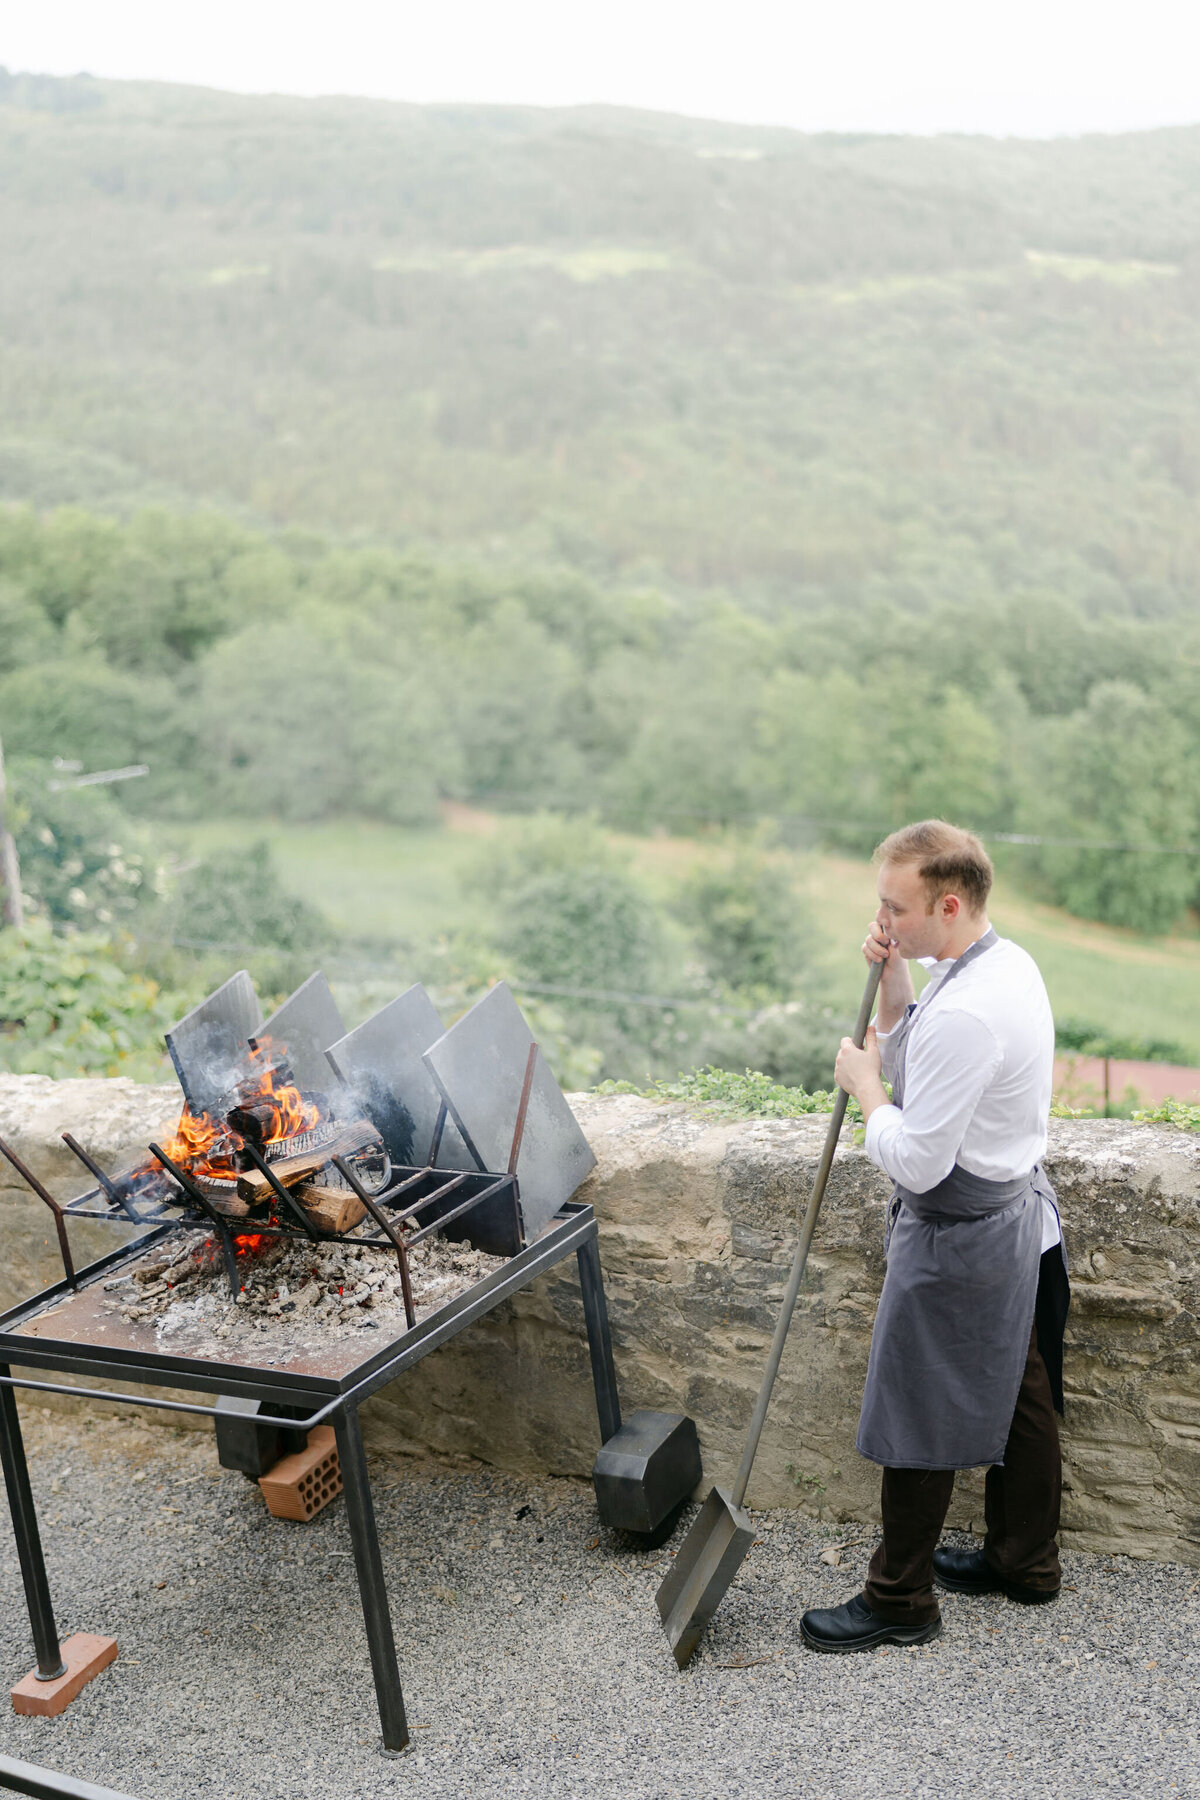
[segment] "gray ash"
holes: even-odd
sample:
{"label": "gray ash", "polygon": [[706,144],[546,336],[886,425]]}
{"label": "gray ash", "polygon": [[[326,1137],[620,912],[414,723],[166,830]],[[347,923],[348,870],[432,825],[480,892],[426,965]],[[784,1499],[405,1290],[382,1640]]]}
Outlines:
{"label": "gray ash", "polygon": [[[194,1237],[167,1250],[151,1252],[123,1276],[107,1283],[105,1306],[130,1321],[152,1321],[160,1337],[186,1342],[213,1338],[285,1353],[355,1331],[384,1327],[393,1337],[406,1329],[398,1261],[393,1254],[346,1238],[314,1244],[296,1239],[243,1240],[237,1257],[243,1285],[236,1302],[231,1295],[219,1247],[212,1238],[197,1244]],[[419,1322],[502,1267],[505,1260],[435,1236],[414,1247],[409,1256],[414,1303]]]}

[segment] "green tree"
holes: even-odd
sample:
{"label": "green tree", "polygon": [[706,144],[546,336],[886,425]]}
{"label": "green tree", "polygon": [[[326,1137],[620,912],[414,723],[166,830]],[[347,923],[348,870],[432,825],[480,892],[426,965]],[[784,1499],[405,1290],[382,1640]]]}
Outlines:
{"label": "green tree", "polygon": [[642,684],[645,696],[627,752],[602,784],[608,805],[617,816],[645,826],[666,826],[683,833],[706,821],[736,825],[759,810],[761,799],[755,764],[755,742],[767,677],[777,653],[776,633],[729,602],[706,604],[695,623],[678,619],[675,631],[665,636],[662,655]]}
{"label": "green tree", "polygon": [[246,848],[214,852],[180,876],[166,913],[168,927],[177,944],[200,950],[215,948],[226,954],[262,947],[279,952],[318,951],[329,941],[330,927],[318,908],[290,893],[283,885],[265,839]]}
{"label": "green tree", "polygon": [[[140,784],[142,791],[127,798],[131,804],[158,801],[168,806],[177,802],[184,786],[184,772],[195,767],[198,713],[166,678],[145,676],[111,668],[95,655],[31,665],[0,677],[0,709],[6,754],[48,764],[54,756],[81,762],[88,771],[145,762],[151,773]],[[184,798],[195,810],[195,778]]]}
{"label": "green tree", "polygon": [[9,580],[0,578],[0,675],[53,657],[56,646],[56,631],[47,614],[25,590]]}
{"label": "green tree", "polygon": [[1078,915],[1151,933],[1164,932],[1176,923],[1196,892],[1195,856],[1171,852],[1195,842],[1200,830],[1200,761],[1195,740],[1143,690],[1127,682],[1101,682],[1092,689],[1085,708],[1041,727],[1028,777],[1027,814],[1035,831],[1050,839],[1095,840],[1095,849],[1075,842],[1048,842],[1031,852],[1031,863],[1052,899]]}
{"label": "green tree", "polygon": [[410,642],[394,641],[368,618],[326,615],[310,604],[292,619],[253,625],[218,644],[205,658],[200,673],[200,713],[204,720],[203,759],[211,783],[210,802],[252,817],[273,813],[288,819],[315,819],[345,812],[416,824],[434,818],[439,794],[452,791],[461,778],[461,754],[436,661]]}
{"label": "green tree", "polygon": [[501,805],[539,805],[548,796],[569,802],[582,792],[583,763],[572,737],[572,708],[579,702],[580,670],[574,654],[528,614],[521,602],[510,596],[465,633],[454,657],[454,691],[448,696],[463,760],[463,778],[469,790],[496,794]]}
{"label": "green tree", "polygon": [[685,881],[680,898],[680,913],[692,928],[709,979],[727,990],[759,993],[776,1000],[795,994],[809,972],[806,944],[813,940],[807,908],[796,892],[793,866],[753,844],[739,844],[729,860],[699,865]]}

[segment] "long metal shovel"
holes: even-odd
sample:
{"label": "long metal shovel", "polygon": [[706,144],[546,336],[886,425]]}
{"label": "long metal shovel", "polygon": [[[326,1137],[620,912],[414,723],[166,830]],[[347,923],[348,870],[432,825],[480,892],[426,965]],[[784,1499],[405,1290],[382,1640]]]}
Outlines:
{"label": "long metal shovel", "polygon": [[[705,1628],[730,1585],[756,1534],[753,1525],[742,1505],[772,1393],[848,1103],[848,1094],[839,1089],[809,1203],[805,1214],[789,1278],[752,1420],[732,1491],[715,1488],[708,1495],[655,1598],[678,1667],[683,1668],[690,1659]],[[870,970],[854,1032],[854,1044],[862,1047],[884,965],[877,963]]]}

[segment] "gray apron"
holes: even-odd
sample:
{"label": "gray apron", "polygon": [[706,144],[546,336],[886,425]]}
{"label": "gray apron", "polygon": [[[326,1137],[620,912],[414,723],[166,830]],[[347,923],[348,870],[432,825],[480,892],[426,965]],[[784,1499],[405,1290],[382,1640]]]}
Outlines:
{"label": "gray apron", "polygon": [[[957,1469],[1001,1463],[1024,1370],[1034,1318],[1041,1255],[1042,1193],[1054,1196],[1039,1168],[1010,1181],[990,1181],[955,1166],[941,1184],[922,1194],[896,1184],[889,1222],[887,1272],[874,1327],[856,1447],[864,1457],[886,1467]],[[934,1003],[959,972],[999,940],[991,928],[957,960],[933,992],[908,1009],[897,1050],[892,1102],[902,1107],[907,1046],[916,1011]]]}

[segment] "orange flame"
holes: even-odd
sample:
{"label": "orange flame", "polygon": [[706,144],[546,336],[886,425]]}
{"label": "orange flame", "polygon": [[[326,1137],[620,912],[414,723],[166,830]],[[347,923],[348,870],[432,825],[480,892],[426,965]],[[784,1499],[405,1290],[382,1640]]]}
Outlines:
{"label": "orange flame", "polygon": [[271,1103],[270,1126],[264,1137],[268,1143],[314,1128],[321,1120],[320,1107],[305,1100],[297,1088],[289,1083],[275,1087],[275,1072],[270,1065],[270,1040],[263,1039],[250,1054],[250,1063],[260,1065],[256,1073],[238,1085],[241,1104],[251,1104],[265,1100]]}
{"label": "orange flame", "polygon": [[[174,1131],[163,1146],[170,1159],[188,1169],[208,1174],[231,1176],[235,1171],[231,1153],[240,1145],[236,1135],[206,1112],[198,1114],[184,1111]],[[214,1153],[214,1148],[219,1142],[221,1148]]]}
{"label": "orange flame", "polygon": [[[250,1073],[238,1086],[239,1105],[251,1105],[265,1101],[271,1103],[263,1143],[271,1143],[311,1129],[321,1122],[320,1107],[304,1098],[295,1085],[275,1082],[276,1072],[272,1067],[270,1039],[262,1039],[247,1057]],[[225,1121],[206,1112],[194,1113],[186,1110],[163,1147],[168,1157],[194,1175],[231,1179],[237,1175],[236,1156],[244,1140]],[[145,1169],[158,1168],[157,1162],[150,1162]]]}

